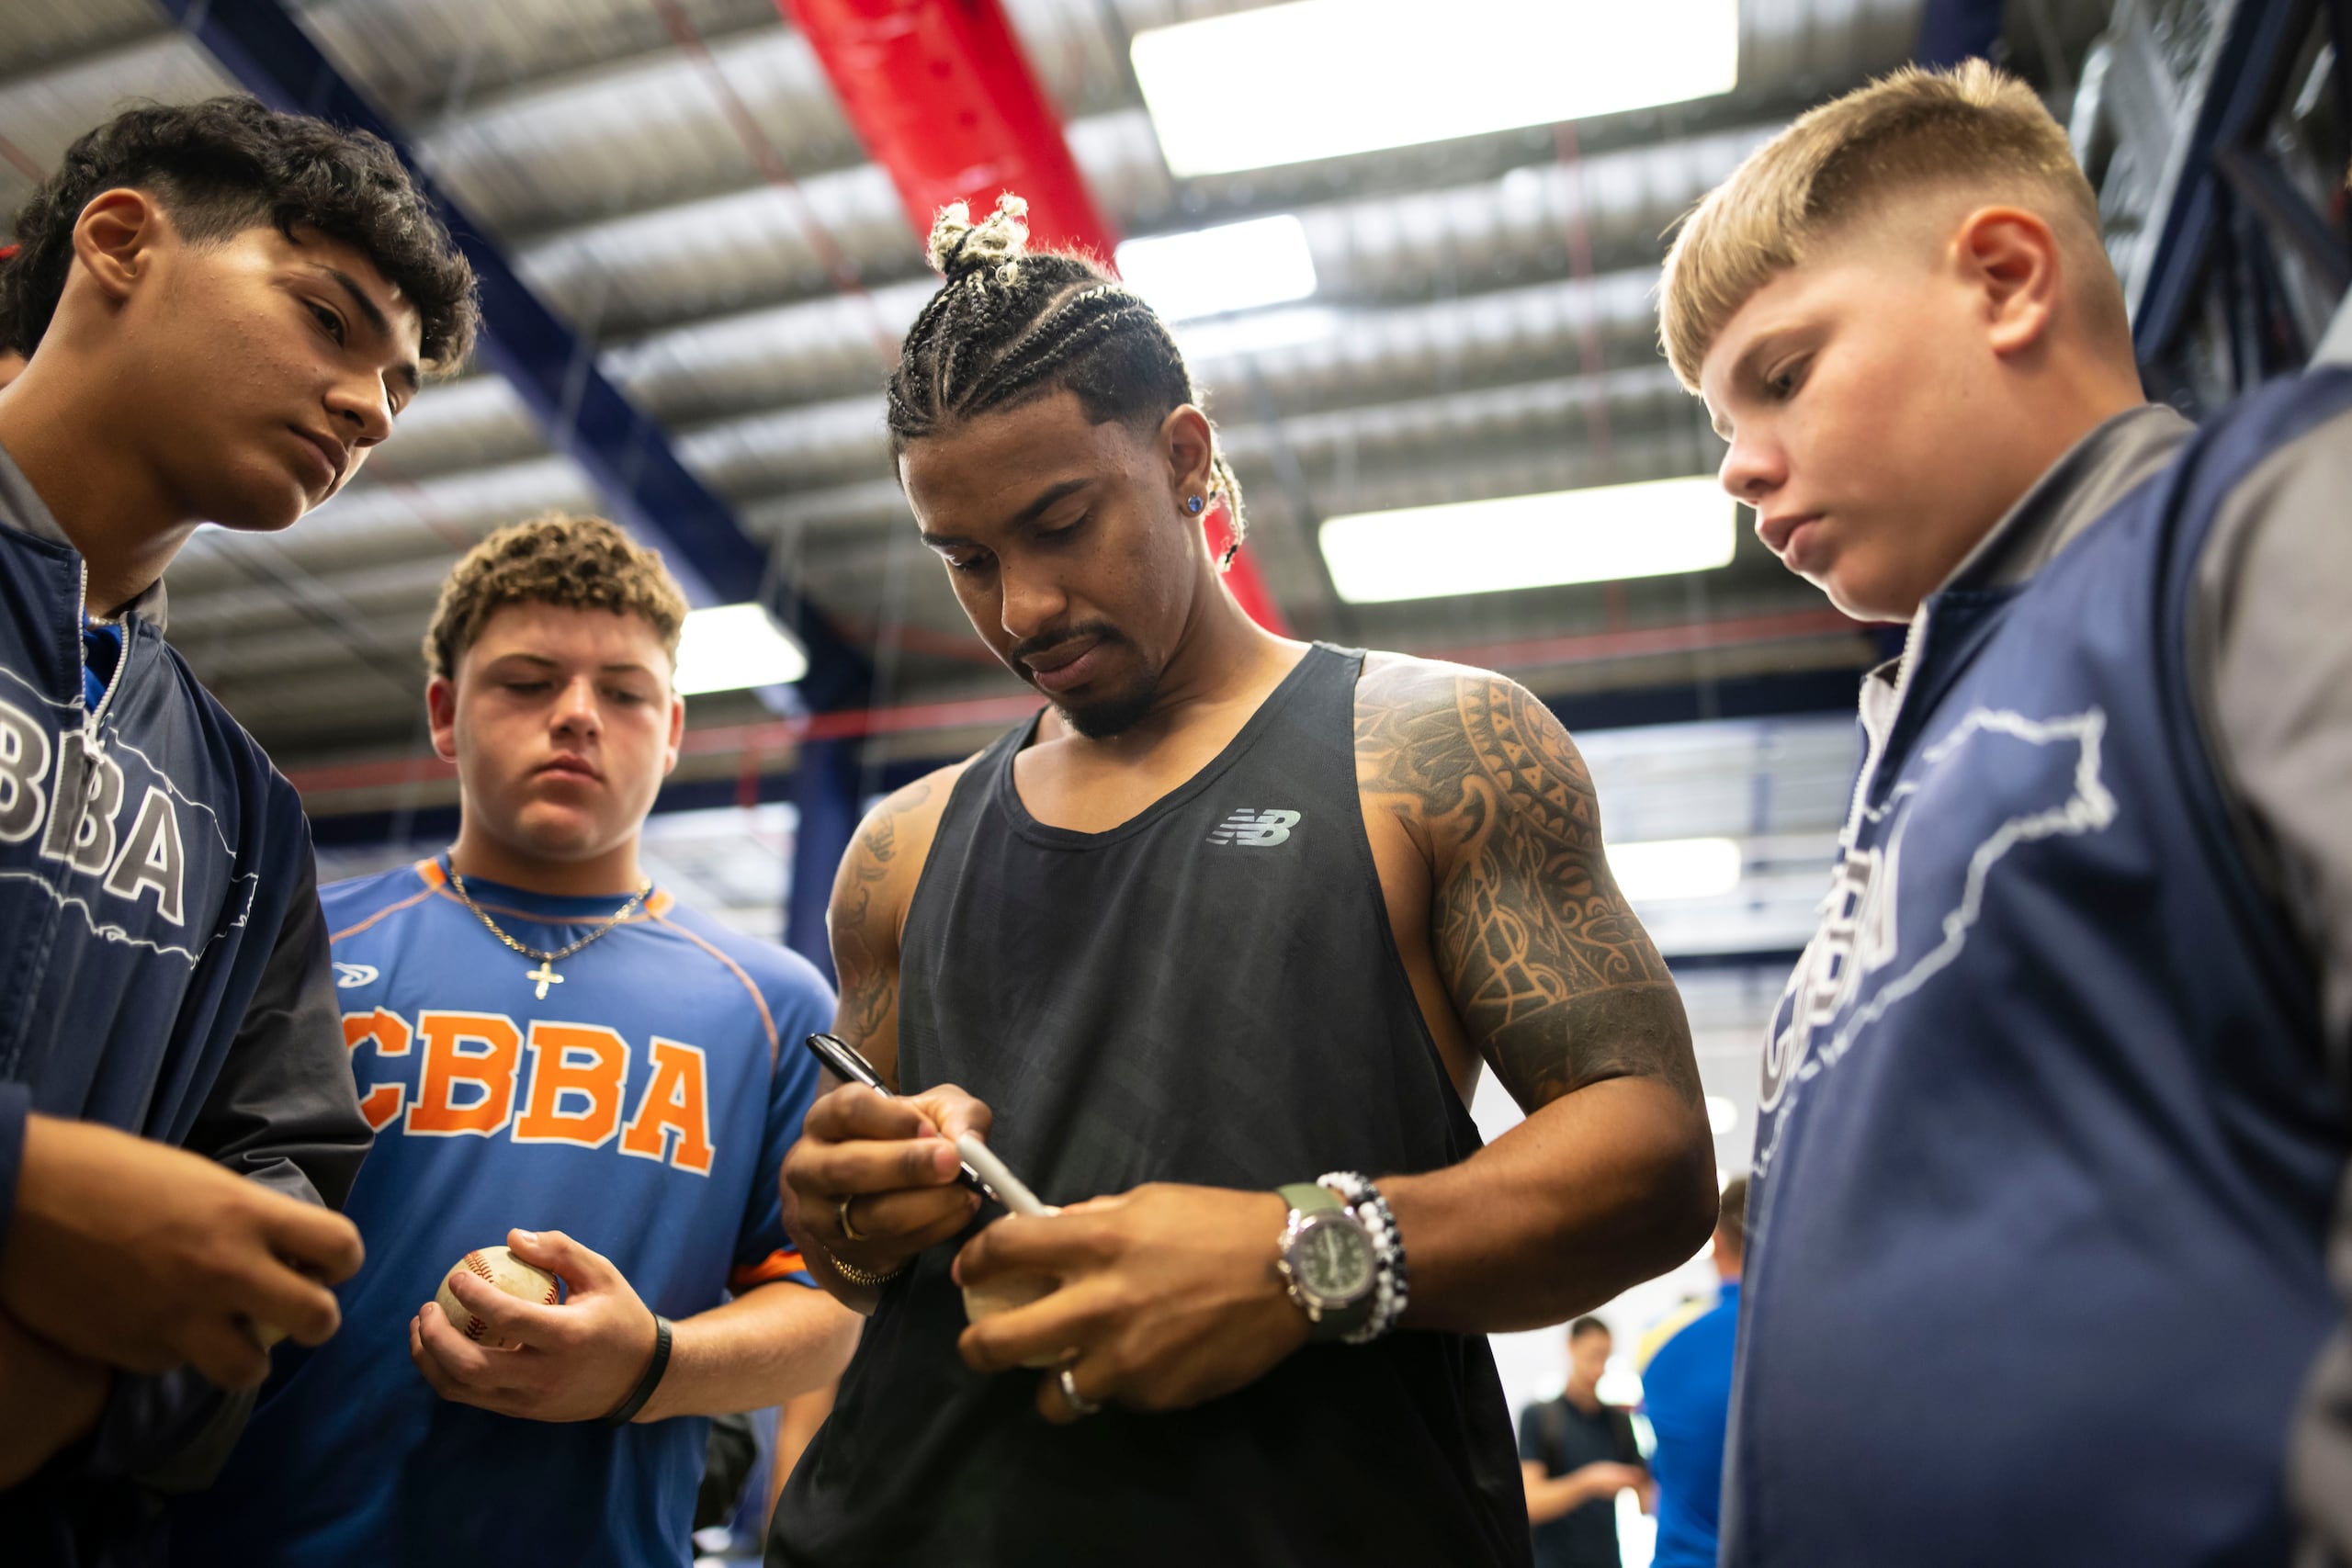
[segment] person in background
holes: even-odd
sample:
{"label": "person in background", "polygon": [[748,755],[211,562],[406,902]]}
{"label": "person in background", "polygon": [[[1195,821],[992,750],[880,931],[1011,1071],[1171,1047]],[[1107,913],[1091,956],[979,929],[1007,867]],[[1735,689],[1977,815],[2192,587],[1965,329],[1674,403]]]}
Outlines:
{"label": "person in background", "polygon": [[730,1524],[740,1508],[759,1461],[758,1416],[750,1412],[726,1412],[711,1416],[704,1472],[698,1487],[691,1527],[692,1535]]}
{"label": "person in background", "polygon": [[1654,1352],[1644,1370],[1645,1410],[1656,1438],[1651,1464],[1657,1482],[1657,1536],[1652,1568],[1713,1568],[1716,1562],[1723,1458],[1736,1332],[1748,1182],[1744,1175],[1726,1184],[1713,1242],[1713,1262],[1722,1282],[1715,1304],[1672,1332]]}
{"label": "person in background", "polygon": [[1619,1491],[1645,1486],[1649,1482],[1628,1411],[1602,1403],[1597,1389],[1614,1345],[1611,1330],[1596,1317],[1576,1318],[1568,1330],[1569,1378],[1560,1397],[1528,1406],[1521,1414],[1519,1437],[1536,1568],[1618,1568],[1621,1562],[1614,1500]]}

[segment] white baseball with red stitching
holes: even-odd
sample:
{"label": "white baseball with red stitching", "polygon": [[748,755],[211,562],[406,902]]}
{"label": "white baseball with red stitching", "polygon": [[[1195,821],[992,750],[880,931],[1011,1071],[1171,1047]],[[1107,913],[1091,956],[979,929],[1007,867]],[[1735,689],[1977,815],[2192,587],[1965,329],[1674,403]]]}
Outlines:
{"label": "white baseball with red stitching", "polygon": [[515,1257],[507,1247],[498,1246],[469,1251],[443,1281],[434,1300],[451,1325],[469,1338],[487,1348],[507,1348],[509,1341],[465,1307],[451,1290],[449,1279],[463,1270],[519,1300],[548,1305],[558,1304],[559,1286],[555,1276]]}

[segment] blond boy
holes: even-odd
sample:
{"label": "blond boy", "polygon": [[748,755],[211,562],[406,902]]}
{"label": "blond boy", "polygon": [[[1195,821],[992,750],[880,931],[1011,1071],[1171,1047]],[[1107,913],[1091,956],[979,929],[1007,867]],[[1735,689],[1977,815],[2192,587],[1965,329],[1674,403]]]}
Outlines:
{"label": "blond boy", "polygon": [[2352,1024],[2352,550],[2341,500],[2352,486],[2352,374],[2328,373],[2257,393],[2200,431],[2142,398],[2121,291],[2101,247],[2096,201],[2060,130],[2029,90],[1977,63],[1943,76],[1908,71],[1809,114],[1750,160],[1685,224],[1668,264],[1661,307],[1668,354],[1731,445],[1721,477],[1781,559],[1853,615],[1910,623],[1905,653],[1864,682],[1867,755],[1824,919],[1777,1011],[1768,1049],[1724,1501],[1724,1564],[2177,1564],[2284,1561],[2291,1537],[2285,1477],[2297,1393],[2337,1314],[2323,1267],[2327,1213],[2348,1145],[2339,1077]]}

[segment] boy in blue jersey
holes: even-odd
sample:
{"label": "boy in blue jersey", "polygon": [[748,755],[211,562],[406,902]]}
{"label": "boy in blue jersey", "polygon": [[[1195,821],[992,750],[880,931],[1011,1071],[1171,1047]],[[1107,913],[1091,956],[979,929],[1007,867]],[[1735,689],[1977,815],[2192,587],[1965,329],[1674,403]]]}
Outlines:
{"label": "boy in blue jersey", "polygon": [[[434,743],[460,773],[462,827],[451,851],[409,867],[324,890],[345,1042],[377,1150],[347,1208],[370,1243],[366,1265],[340,1292],[345,1328],[332,1346],[281,1353],[245,1438],[215,1488],[181,1508],[174,1539],[176,1562],[441,1564],[456,1541],[507,1561],[637,1568],[684,1562],[710,1414],[763,1407],[833,1379],[854,1347],[857,1318],[811,1285],[782,1230],[776,1174],[817,1082],[800,1037],[831,1020],[831,992],[804,959],[684,909],[639,872],[638,836],[683,733],[684,705],[670,683],[685,602],[658,559],[603,520],[548,517],[493,533],[452,572],[426,639]],[[431,1301],[446,1275],[469,1250],[501,1244],[564,1281],[560,1305],[519,1303],[460,1273],[452,1291],[492,1331],[471,1341]]]}
{"label": "boy in blue jersey", "polygon": [[249,533],[285,529],[356,474],[428,371],[463,360],[475,323],[471,273],[388,146],[226,97],[127,112],[76,141],[14,218],[15,253],[0,269],[0,345],[30,355],[0,378],[0,1555],[11,1563],[150,1562],[161,1552],[159,1493],[201,1483],[234,1437],[267,1363],[259,1326],[315,1344],[335,1329],[331,1283],[359,1264],[357,1232],[334,1213],[370,1141],[343,1062],[307,827],[292,788],[165,643],[163,571],[202,519]]}
{"label": "boy in blue jersey", "polygon": [[[1723,1562],[1730,1566],[2283,1562],[2291,1548],[2287,1457],[2299,1390],[2338,1314],[2322,1262],[2330,1205],[2349,1146],[2341,1071],[2352,1036],[2352,375],[2330,371],[2262,390],[2199,430],[2142,397],[2122,294],[2102,248],[2097,203],[2063,132],[2030,91],[1977,62],[1948,75],[1907,71],[1804,117],[1700,206],[1675,243],[1661,298],[1668,355],[1731,444],[1721,476],[1775,553],[1852,615],[1910,624],[1903,656],[1864,682],[1865,759],[1824,920],[1778,1010],[1767,1052],[1724,1490]],[[2225,1384],[2183,1392],[2182,1346],[2231,1345]]]}

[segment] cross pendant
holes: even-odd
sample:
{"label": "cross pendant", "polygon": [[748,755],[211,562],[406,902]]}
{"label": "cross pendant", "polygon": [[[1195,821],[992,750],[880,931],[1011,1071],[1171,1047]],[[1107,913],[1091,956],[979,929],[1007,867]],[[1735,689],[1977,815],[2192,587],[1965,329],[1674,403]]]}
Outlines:
{"label": "cross pendant", "polygon": [[539,967],[526,972],[526,978],[537,981],[537,997],[540,999],[546,999],[549,984],[561,984],[564,977],[554,973],[549,962],[542,961]]}

